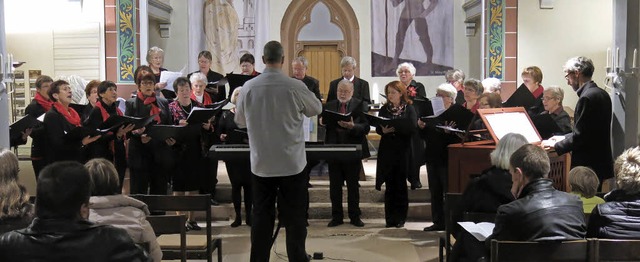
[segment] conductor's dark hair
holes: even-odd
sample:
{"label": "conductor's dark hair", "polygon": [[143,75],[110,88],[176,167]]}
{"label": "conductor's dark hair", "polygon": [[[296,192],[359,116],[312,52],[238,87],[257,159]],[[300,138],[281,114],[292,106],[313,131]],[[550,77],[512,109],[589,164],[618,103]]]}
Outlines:
{"label": "conductor's dark hair", "polygon": [[80,209],[83,204],[89,204],[91,186],[88,171],[83,165],[77,162],[69,161],[63,161],[51,164],[44,168],[40,173],[37,183],[36,210],[36,216],[41,219],[49,219],[53,218],[58,219],[62,218],[67,219],[74,219],[80,217]]}
{"label": "conductor's dark hair", "polygon": [[176,79],[173,84],[173,89],[174,87],[175,92],[178,92],[178,87],[181,86],[185,86],[189,87],[190,90],[191,88],[191,83],[187,77],[180,77]]}
{"label": "conductor's dark hair", "polygon": [[526,144],[521,147],[512,154],[510,158],[510,169],[515,170],[516,168],[520,168],[524,176],[530,179],[530,180],[540,178],[546,178],[550,170],[550,162],[549,158],[547,154],[541,147],[531,144]]}
{"label": "conductor's dark hair", "polygon": [[69,85],[69,83],[67,81],[63,80],[57,80],[52,83],[48,92],[49,97],[51,101],[56,102],[57,102],[57,98],[56,100],[53,96],[53,94],[58,94],[60,91],[60,86],[65,85]]}
{"label": "conductor's dark hair", "polygon": [[245,54],[241,56],[240,60],[240,64],[247,62],[253,65],[255,64],[255,59],[253,55],[249,53],[245,53]]}
{"label": "conductor's dark hair", "polygon": [[276,41],[271,41],[264,45],[263,56],[265,63],[272,64],[282,63],[283,59],[284,53],[283,47],[280,42]]}

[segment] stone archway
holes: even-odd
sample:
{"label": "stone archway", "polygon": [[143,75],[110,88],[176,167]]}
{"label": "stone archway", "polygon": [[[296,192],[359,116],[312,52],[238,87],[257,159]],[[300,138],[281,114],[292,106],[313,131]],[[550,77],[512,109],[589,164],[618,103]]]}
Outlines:
{"label": "stone archway", "polygon": [[[338,50],[344,55],[353,56],[359,63],[359,25],[354,11],[347,1],[304,0],[296,0],[291,3],[286,10],[281,25],[281,42],[285,51],[285,62],[282,69],[290,75],[291,74],[289,61],[298,55],[304,50],[304,41],[298,41],[298,36],[302,28],[306,25],[310,23],[311,12],[317,3],[321,2],[327,6],[331,15],[331,22],[340,28],[345,39],[338,42]],[[359,75],[359,67],[357,67],[355,74]]]}

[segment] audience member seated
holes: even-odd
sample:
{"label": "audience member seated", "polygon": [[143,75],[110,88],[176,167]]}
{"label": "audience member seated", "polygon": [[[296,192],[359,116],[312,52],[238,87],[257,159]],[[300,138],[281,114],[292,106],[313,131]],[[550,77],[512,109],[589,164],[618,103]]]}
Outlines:
{"label": "audience member seated", "polygon": [[107,160],[102,158],[96,158],[87,162],[85,166],[88,170],[91,181],[91,197],[89,201],[89,220],[99,225],[109,225],[126,230],[136,244],[149,243],[149,254],[153,261],[161,261],[162,257],[162,253],[153,229],[146,218],[150,213],[146,204],[131,197],[120,194],[120,188],[118,174],[113,164]]}
{"label": "audience member seated", "polygon": [[539,146],[528,144],[515,151],[510,158],[510,170],[513,184],[511,190],[516,200],[498,207],[493,234],[486,241],[488,247],[492,239],[512,241],[542,241],[555,240],[559,241],[584,239],[586,232],[585,220],[581,202],[577,196],[554,189],[552,181],[547,178],[550,170],[550,162],[547,153]]}
{"label": "audience member seated", "polygon": [[614,164],[614,170],[617,189],[604,196],[606,203],[597,205],[593,210],[589,220],[587,236],[591,237],[615,239],[640,239],[640,148],[636,147],[625,150],[617,159]]}
{"label": "audience member seated", "polygon": [[0,180],[0,234],[14,230],[24,228],[28,226],[33,218],[34,207],[29,202],[29,196],[24,186],[18,184],[19,164],[18,159],[14,153],[7,149],[0,149]]}
{"label": "audience member seated", "polygon": [[569,183],[570,191],[574,194],[579,196],[583,204],[583,210],[585,214],[590,214],[596,205],[601,204],[606,202],[601,198],[596,196],[597,188],[599,184],[599,180],[597,176],[593,170],[587,167],[579,166],[572,169],[569,173]]}
{"label": "audience member seated", "polygon": [[[525,137],[519,134],[513,133],[507,133],[499,142],[496,148],[490,155],[492,166],[488,169],[483,171],[481,175],[469,184],[462,195],[461,204],[456,210],[453,217],[453,221],[463,221],[463,213],[467,212],[482,213],[491,213],[495,214],[499,206],[506,204],[514,200],[514,196],[511,192],[512,182],[509,172],[509,159],[513,152],[528,143]],[[484,256],[484,242],[479,241],[469,233],[456,226],[453,231],[456,241],[453,247],[452,254],[452,261],[475,261]]]}
{"label": "audience member seated", "polygon": [[42,170],[37,185],[36,217],[27,228],[6,233],[0,237],[0,261],[6,262],[17,261],[147,261],[147,257],[142,249],[136,246],[125,230],[103,225],[98,225],[86,220],[89,214],[90,179],[86,168],[77,162],[60,161],[49,165]]}

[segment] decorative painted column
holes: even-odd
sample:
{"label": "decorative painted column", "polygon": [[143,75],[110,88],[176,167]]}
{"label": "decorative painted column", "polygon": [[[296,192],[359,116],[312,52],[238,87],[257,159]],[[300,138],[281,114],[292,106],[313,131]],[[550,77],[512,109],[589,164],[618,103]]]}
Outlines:
{"label": "decorative painted column", "polygon": [[509,97],[515,91],[519,74],[519,70],[517,67],[517,7],[517,0],[488,0],[485,8],[486,20],[487,18],[485,32],[486,38],[486,48],[485,67],[486,77],[494,77],[502,80],[502,96],[503,100]]}
{"label": "decorative painted column", "polygon": [[139,43],[139,22],[137,18],[139,17],[139,0],[105,0],[105,34],[106,56],[106,79],[115,82],[118,86],[118,92],[119,96],[126,98],[130,97],[130,93],[136,88],[134,81],[134,72],[136,67],[140,64]]}

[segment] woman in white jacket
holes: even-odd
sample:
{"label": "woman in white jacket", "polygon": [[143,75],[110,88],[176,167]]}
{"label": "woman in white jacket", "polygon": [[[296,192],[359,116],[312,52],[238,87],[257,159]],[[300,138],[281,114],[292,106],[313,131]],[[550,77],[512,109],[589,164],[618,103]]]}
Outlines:
{"label": "woman in white jacket", "polygon": [[135,243],[148,243],[150,256],[155,261],[161,261],[162,257],[162,252],[158,243],[153,228],[145,218],[150,214],[147,205],[140,201],[121,194],[121,189],[116,169],[110,161],[101,158],[97,158],[89,161],[85,164],[90,174],[92,185],[92,195],[90,199],[90,211],[89,220],[99,224],[111,225],[126,230]]}

